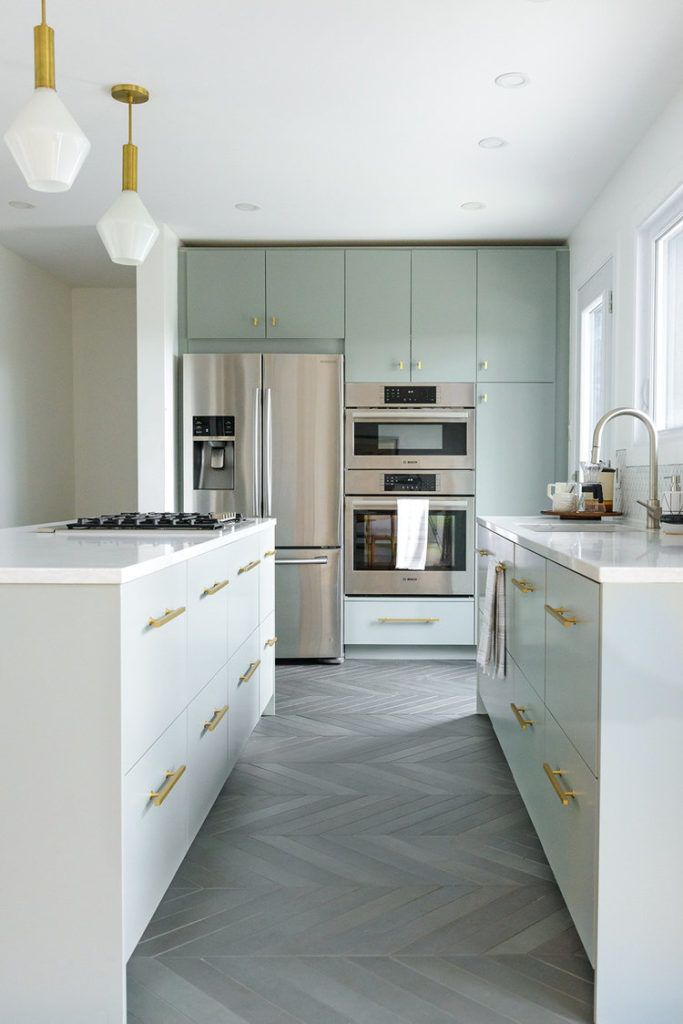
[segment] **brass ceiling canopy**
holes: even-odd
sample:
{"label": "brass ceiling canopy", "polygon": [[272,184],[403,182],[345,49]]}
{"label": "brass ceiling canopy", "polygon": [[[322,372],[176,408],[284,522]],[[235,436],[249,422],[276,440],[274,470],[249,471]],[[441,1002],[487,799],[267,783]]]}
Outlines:
{"label": "brass ceiling canopy", "polygon": [[149,99],[149,91],[142,86],[131,84],[121,84],[111,87],[111,94],[114,99],[121,102],[133,104],[146,103]]}

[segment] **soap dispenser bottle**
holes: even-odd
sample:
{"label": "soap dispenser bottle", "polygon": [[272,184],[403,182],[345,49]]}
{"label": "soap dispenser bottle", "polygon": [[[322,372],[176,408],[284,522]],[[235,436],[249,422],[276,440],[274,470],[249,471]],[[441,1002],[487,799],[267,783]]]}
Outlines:
{"label": "soap dispenser bottle", "polygon": [[664,507],[669,514],[676,515],[680,515],[683,511],[683,494],[680,487],[680,474],[672,474],[674,475],[664,478],[672,481],[672,487],[670,491],[665,493],[663,497]]}

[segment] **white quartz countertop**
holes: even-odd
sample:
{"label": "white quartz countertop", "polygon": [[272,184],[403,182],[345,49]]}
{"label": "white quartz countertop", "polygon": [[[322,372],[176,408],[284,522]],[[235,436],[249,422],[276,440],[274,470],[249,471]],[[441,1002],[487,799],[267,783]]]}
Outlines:
{"label": "white quartz countertop", "polygon": [[212,531],[142,531],[138,530],[82,531],[65,529],[62,522],[0,529],[0,583],[59,584],[121,584],[186,560],[265,529],[275,523],[275,519],[253,519]]}
{"label": "white quartz countertop", "polygon": [[683,582],[683,527],[662,524],[661,530],[647,530],[644,525],[607,519],[593,522],[585,522],[548,517],[480,516],[478,522],[494,532],[526,548],[600,583],[622,583]]}

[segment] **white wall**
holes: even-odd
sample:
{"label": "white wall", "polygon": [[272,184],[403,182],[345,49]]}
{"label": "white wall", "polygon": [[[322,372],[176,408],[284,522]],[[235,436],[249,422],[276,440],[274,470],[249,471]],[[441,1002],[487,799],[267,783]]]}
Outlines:
{"label": "white wall", "polygon": [[[570,410],[575,408],[577,320],[577,291],[612,255],[614,262],[614,316],[613,321],[615,406],[637,406],[636,357],[640,310],[636,277],[638,230],[643,221],[683,183],[683,88],[674,97],[577,225],[570,236],[571,328],[571,350],[572,384],[570,390]],[[618,447],[630,447],[635,439],[638,448],[630,452],[629,462],[642,461],[646,436],[643,426],[638,425],[634,434],[632,418],[621,418],[606,428],[605,447],[613,451]],[[662,454],[670,462],[683,460],[683,445],[677,449],[670,447]],[[570,449],[570,469],[577,466],[577,454]]]}
{"label": "white wall", "polygon": [[138,504],[141,511],[173,511],[177,509],[177,465],[176,416],[178,396],[178,250],[180,243],[178,236],[165,225],[161,225],[160,235],[145,262],[137,271],[138,401]]}
{"label": "white wall", "polygon": [[72,297],[73,325],[73,357],[75,493],[75,512],[82,516],[137,509],[137,385],[136,292],[134,288],[75,288]]}
{"label": "white wall", "polygon": [[71,287],[0,246],[0,527],[11,526],[69,518],[74,515],[74,452],[72,374]]}

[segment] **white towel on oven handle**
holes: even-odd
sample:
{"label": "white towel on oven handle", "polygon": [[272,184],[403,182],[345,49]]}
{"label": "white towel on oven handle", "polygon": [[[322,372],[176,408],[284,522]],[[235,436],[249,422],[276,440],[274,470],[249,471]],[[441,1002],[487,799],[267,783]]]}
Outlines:
{"label": "white towel on oven handle", "polygon": [[419,570],[425,570],[427,550],[427,539],[429,504],[429,499],[413,498],[396,498],[397,512],[396,568]]}

